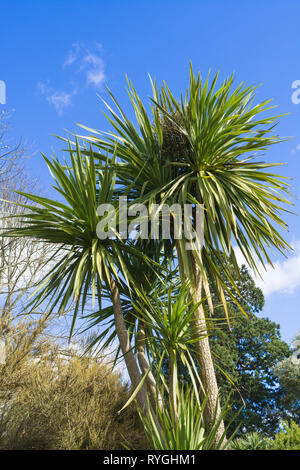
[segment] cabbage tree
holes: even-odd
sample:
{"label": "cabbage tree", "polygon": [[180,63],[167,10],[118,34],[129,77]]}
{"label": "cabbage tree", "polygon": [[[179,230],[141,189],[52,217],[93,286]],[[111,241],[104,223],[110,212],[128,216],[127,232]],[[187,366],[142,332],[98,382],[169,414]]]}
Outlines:
{"label": "cabbage tree", "polygon": [[[102,323],[108,320],[106,315],[102,313],[103,288],[108,292],[113,307],[111,312],[112,320],[110,333],[117,337],[133,387],[137,389],[141,382],[141,374],[131,344],[130,334],[123,314],[119,290],[120,276],[134,288],[134,280],[126,266],[129,254],[132,257],[138,256],[141,262],[148,262],[146,255],[116,237],[101,239],[97,236],[97,227],[101,219],[97,208],[102,204],[109,204],[114,208],[116,203],[115,174],[113,167],[105,164],[96,167],[91,148],[88,157],[82,155],[78,140],[74,149],[69,141],[68,149],[69,159],[62,163],[55,157],[51,159],[44,157],[54,181],[53,187],[57,194],[57,199],[51,199],[32,194],[17,192],[32,203],[17,203],[22,210],[12,217],[17,217],[20,222],[17,227],[9,229],[1,235],[19,238],[27,237],[31,239],[48,243],[57,250],[53,256],[53,262],[32,298],[31,304],[36,308],[43,303],[49,316],[54,312],[63,315],[69,307],[73,309],[73,315],[70,336],[73,332],[74,326],[79,314],[83,316],[91,296],[93,301],[97,300],[97,313]],[[147,406],[146,390],[140,386],[137,395],[138,403],[144,410]]]}
{"label": "cabbage tree", "polygon": [[[149,113],[132,84],[128,81],[128,92],[136,119],[136,125],[129,119],[110,91],[115,110],[107,104],[107,117],[114,130],[106,134],[81,126],[92,133],[87,138],[96,147],[95,156],[100,161],[106,158],[106,152],[113,154],[116,148],[118,185],[131,202],[147,204],[150,212],[154,204],[189,204],[204,207],[204,238],[203,245],[192,250],[186,249],[186,240],[176,238],[176,220],[173,216],[173,232],[169,235],[176,250],[182,281],[190,280],[190,293],[194,303],[199,305],[194,314],[196,349],[201,379],[208,397],[205,415],[207,426],[212,428],[217,406],[219,417],[218,388],[208,338],[207,317],[214,314],[208,283],[212,282],[224,307],[224,313],[229,323],[225,292],[239,305],[233,292],[239,293],[227,266],[233,266],[238,274],[238,266],[233,246],[238,246],[252,270],[257,273],[258,261],[263,267],[267,263],[271,263],[269,249],[274,249],[284,253],[289,247],[280,231],[288,228],[281,215],[289,203],[289,186],[285,178],[277,175],[269,170],[279,164],[262,161],[262,154],[271,146],[281,141],[273,131],[279,116],[271,116],[269,100],[255,104],[255,87],[242,83],[234,89],[232,76],[216,88],[218,74],[210,81],[208,76],[204,83],[199,73],[196,77],[191,67],[189,86],[185,94],[177,98],[164,83],[159,92],[156,83],[152,83],[153,95]],[[229,289],[222,279],[222,271],[234,289]],[[201,301],[203,295],[207,297],[208,312]],[[225,431],[222,422],[216,442]]]}

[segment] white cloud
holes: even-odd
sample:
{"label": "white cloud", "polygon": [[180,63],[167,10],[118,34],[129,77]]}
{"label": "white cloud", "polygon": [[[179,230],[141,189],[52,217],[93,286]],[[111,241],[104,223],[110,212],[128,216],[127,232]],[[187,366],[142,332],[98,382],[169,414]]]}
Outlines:
{"label": "white cloud", "polygon": [[38,90],[46,99],[51,106],[54,106],[58,114],[62,115],[65,108],[71,106],[73,101],[73,97],[78,94],[79,90],[83,90],[84,84],[82,87],[82,78],[85,82],[85,87],[89,87],[91,86],[98,89],[102,86],[105,80],[105,67],[101,55],[102,45],[95,42],[92,46],[87,47],[81,43],[73,43],[71,49],[68,53],[62,67],[64,74],[69,74],[69,83],[71,88],[70,92],[62,90],[58,90],[49,85],[49,81],[44,82],[40,81],[38,84]]}
{"label": "white cloud", "polygon": [[87,47],[80,43],[74,43],[71,50],[70,50],[64,63],[62,67],[67,67],[72,66],[76,68],[77,66],[77,70],[85,75],[86,83],[87,87],[91,85],[97,87],[97,88],[101,87],[104,82],[105,78],[105,70],[104,63],[101,56],[101,51],[102,47],[100,43],[96,43],[91,47]]}
{"label": "white cloud", "polygon": [[294,155],[296,152],[300,151],[300,144],[298,144],[291,150],[290,154],[291,152],[291,155]]}
{"label": "white cloud", "polygon": [[64,68],[73,64],[78,58],[79,45],[77,43],[73,43],[72,45],[72,49],[70,50],[64,63],[63,64],[63,68]]}
{"label": "white cloud", "polygon": [[64,109],[72,105],[72,100],[73,96],[77,94],[77,90],[73,89],[71,92],[59,91],[49,87],[47,83],[39,82],[38,85],[38,89],[42,95],[44,95],[46,99],[50,105],[54,106],[57,112],[61,116],[63,113]]}
{"label": "white cloud", "polygon": [[[266,271],[262,266],[260,262],[256,263],[262,278],[253,276],[255,280],[256,285],[262,289],[265,296],[271,295],[272,293],[279,292],[285,294],[293,294],[296,289],[300,287],[300,241],[296,241],[293,245],[294,253],[286,259],[280,260],[273,262],[274,269],[270,264],[266,264]],[[246,264],[245,260],[239,248],[235,248],[237,259],[239,264]]]}
{"label": "white cloud", "polygon": [[103,83],[105,76],[102,70],[89,70],[87,73],[87,84],[92,84],[98,87],[99,86]]}

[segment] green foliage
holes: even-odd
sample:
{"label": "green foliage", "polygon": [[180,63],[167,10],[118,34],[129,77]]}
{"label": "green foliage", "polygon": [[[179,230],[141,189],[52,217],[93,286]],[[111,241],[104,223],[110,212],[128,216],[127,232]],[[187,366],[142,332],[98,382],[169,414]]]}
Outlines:
{"label": "green foliage", "polygon": [[150,347],[151,354],[158,363],[161,359],[161,353],[165,354],[168,359],[179,356],[182,362],[189,368],[189,348],[194,341],[193,336],[192,320],[196,307],[189,299],[187,285],[179,289],[178,285],[157,292],[153,292],[151,296],[141,296],[134,306],[136,311],[141,317],[146,328],[149,333],[148,344]]}
{"label": "green foliage", "polygon": [[147,416],[140,411],[140,417],[143,423],[147,438],[151,449],[158,450],[202,450],[205,442],[204,435],[205,430],[203,426],[203,408],[199,406],[195,396],[195,392],[191,390],[185,391],[181,390],[178,394],[177,410],[175,415],[173,410],[172,403],[164,403],[163,407],[158,408],[156,415],[151,411]]}
{"label": "green foliage", "polygon": [[[183,288],[167,289],[167,295],[162,298],[156,293],[148,298],[140,299],[140,310],[144,306],[144,321],[152,333],[148,338],[156,382],[155,406],[150,407],[148,414],[140,410],[140,416],[151,448],[157,450],[199,450],[222,449],[226,444],[226,432],[224,432],[216,444],[215,439],[221,422],[230,408],[229,403],[225,404],[220,416],[215,415],[213,425],[209,431],[204,419],[207,396],[204,400],[200,397],[203,387],[190,347],[195,340],[191,323],[191,317],[197,305],[192,305],[188,298],[188,290],[186,286]],[[178,365],[179,361],[186,367],[190,386],[181,386],[178,375]],[[168,375],[164,373],[163,360],[165,356],[168,364]]]}
{"label": "green foliage", "polygon": [[[243,83],[234,88],[232,75],[216,89],[218,74],[210,81],[209,76],[204,80],[190,68],[190,77],[188,89],[177,101],[165,82],[159,92],[156,83],[152,83],[153,95],[150,117],[132,84],[128,82],[128,92],[137,122],[136,126],[127,117],[111,93],[112,100],[116,106],[116,111],[107,105],[108,119],[114,130],[103,138],[104,134],[82,127],[93,133],[88,138],[98,150],[94,156],[104,161],[108,152],[118,156],[117,180],[124,193],[128,194],[131,201],[149,204],[155,203],[204,204],[204,246],[200,253],[195,253],[205,282],[208,275],[213,279],[222,301],[225,287],[220,273],[225,273],[228,279],[233,280],[220,255],[221,251],[237,270],[237,263],[232,245],[234,239],[252,269],[258,271],[254,255],[263,263],[270,261],[268,249],[272,247],[280,251],[290,248],[276,228],[287,228],[280,216],[280,211],[287,211],[289,187],[284,178],[268,172],[267,168],[279,165],[258,161],[256,157],[280,140],[273,132],[277,117],[261,117],[272,108],[267,100],[259,104],[254,104],[256,87],[247,86]],[[192,271],[190,255],[179,240],[177,247],[179,261],[190,280]]]}
{"label": "green foliage", "polygon": [[158,407],[156,415],[151,411],[147,416],[140,411],[140,417],[144,427],[149,444],[151,449],[158,450],[210,450],[214,448],[219,450],[229,443],[224,433],[216,448],[214,445],[214,438],[220,423],[226,413],[227,409],[224,409],[219,418],[215,423],[210,432],[206,432],[203,417],[206,401],[203,401],[201,405],[195,388],[182,388],[176,391],[177,399],[177,408],[175,413],[171,400],[164,402],[163,406]]}
{"label": "green foliage", "polygon": [[[233,412],[245,405],[239,416],[238,420],[241,425],[240,430],[245,432],[256,431],[262,432],[272,436],[277,429],[280,419],[279,411],[282,397],[282,390],[273,369],[276,364],[291,353],[288,346],[281,338],[278,325],[266,318],[260,318],[250,312],[248,319],[241,314],[237,312],[232,316],[230,331],[226,325],[219,325],[211,337],[211,343],[221,395],[225,399],[231,389],[233,393]],[[229,381],[227,375],[234,382],[234,388]],[[233,427],[238,423],[234,422]]]}
{"label": "green foliage", "polygon": [[[99,133],[84,138],[81,146],[66,139],[68,160],[62,164],[56,157],[50,160],[45,158],[54,180],[57,200],[21,193],[36,205],[21,205],[25,212],[17,216],[22,222],[21,227],[9,230],[2,235],[13,237],[28,237],[56,244],[59,253],[57,263],[48,273],[32,301],[35,308],[47,300],[50,312],[64,313],[67,307],[74,307],[71,334],[79,312],[83,313],[89,299],[98,300],[100,309],[90,317],[94,324],[109,322],[101,337],[109,335],[106,345],[114,339],[116,322],[112,319],[111,310],[101,308],[103,285],[108,291],[115,285],[128,298],[133,299],[131,317],[118,310],[118,319],[125,320],[121,336],[132,339],[140,322],[147,326],[144,344],[140,344],[138,360],[145,360],[144,352],[156,360],[155,378],[163,383],[163,390],[157,385],[157,394],[169,393],[170,413],[174,414],[173,427],[165,436],[172,434],[173,445],[201,447],[201,416],[198,389],[207,385],[201,384],[190,351],[192,323],[192,307],[179,302],[144,312],[130,291],[142,293],[141,283],[132,274],[128,255],[137,256],[145,263],[154,261],[138,243],[109,238],[103,240],[98,237],[97,226],[101,219],[97,210],[100,203],[109,203],[115,209],[120,196],[126,195],[131,203],[144,203],[151,209],[154,203],[178,204],[183,208],[185,203],[204,206],[204,245],[192,252],[186,249],[185,240],[175,240],[174,225],[168,241],[158,245],[164,256],[171,252],[170,265],[174,260],[175,247],[182,282],[190,281],[190,295],[195,287],[195,261],[198,265],[210,312],[214,310],[210,298],[209,282],[220,300],[229,323],[229,304],[232,300],[246,314],[237,297],[238,290],[231,271],[239,271],[232,242],[237,244],[249,265],[256,271],[255,254],[263,265],[270,261],[268,250],[272,247],[284,253],[289,247],[278,230],[288,228],[280,216],[288,203],[289,186],[283,178],[266,170],[277,165],[258,161],[255,156],[281,140],[272,132],[278,117],[261,117],[261,113],[270,111],[269,100],[254,105],[255,88],[242,83],[234,90],[232,77],[224,81],[216,91],[217,74],[209,85],[209,76],[205,81],[190,68],[190,80],[186,95],[177,101],[165,83],[159,92],[153,83],[152,117],[148,116],[144,106],[130,82],[129,95],[136,117],[137,127],[127,118],[112,95],[118,114],[108,106],[108,120],[115,130],[104,138]],[[17,415],[10,421],[16,441],[21,429],[26,429],[25,416],[39,416],[45,430],[63,428],[50,444],[59,448],[106,448],[106,435],[114,435],[107,423],[111,422],[108,413],[104,421],[93,412],[100,404],[96,397],[110,398],[110,411],[113,407],[112,397],[120,392],[116,384],[98,389],[95,383],[101,382],[101,371],[93,364],[82,366],[75,359],[66,366],[54,363],[60,374],[43,360],[35,368],[43,366],[46,371],[41,385],[33,376],[29,386],[36,395],[33,402],[28,395],[18,394],[11,411]],[[194,395],[180,394],[178,383],[178,359],[187,367]],[[159,356],[158,337],[169,366],[169,384],[164,383]],[[186,444],[178,444],[176,423],[186,424],[186,435],[180,433]],[[55,403],[55,396],[64,391],[70,393],[71,401],[64,395],[61,403]],[[166,425],[170,421],[166,409],[161,419]],[[76,387],[70,386],[69,376],[76,377]],[[190,405],[195,399],[200,409],[193,411]],[[86,388],[93,373],[96,378],[91,387]],[[161,273],[160,260],[156,260],[157,274]],[[27,405],[29,412],[25,415],[19,411]],[[52,406],[61,411],[58,416]],[[209,449],[213,442],[205,441]],[[45,395],[52,400],[45,402]],[[139,321],[131,321],[134,315]],[[206,324],[203,329],[206,336]]]}
{"label": "green foliage", "polygon": [[[235,281],[240,293],[238,300],[247,314],[247,318],[231,303],[229,308],[230,328],[223,322],[213,321],[210,343],[214,356],[217,377],[222,399],[224,400],[232,389],[233,412],[237,411],[244,403],[244,407],[239,416],[238,421],[240,425],[239,433],[259,432],[271,436],[276,432],[280,423],[283,395],[282,381],[278,380],[275,366],[291,354],[291,350],[281,338],[279,325],[266,318],[262,318],[257,315],[262,309],[264,305],[264,299],[263,292],[256,285],[247,268],[243,265],[239,269],[239,276],[233,274]],[[217,294],[212,287],[212,301],[216,305],[214,319],[221,319],[223,315],[222,308],[218,306]],[[234,383],[234,388],[227,377],[223,372],[227,374]],[[238,424],[233,420],[233,429]]]}
{"label": "green foliage", "polygon": [[294,421],[290,421],[290,423],[284,422],[283,428],[280,432],[276,434],[275,438],[273,440],[269,440],[270,448],[272,450],[300,450],[300,428]]}
{"label": "green foliage", "polygon": [[256,432],[252,432],[247,434],[243,437],[238,438],[231,442],[230,446],[230,450],[267,450],[269,445],[267,440],[265,436]]}
{"label": "green foliage", "polygon": [[[231,433],[239,425],[238,433],[242,434],[257,431],[273,437],[279,425],[283,406],[287,407],[288,403],[283,403],[284,398],[282,384],[274,371],[276,364],[289,356],[291,352],[287,344],[281,339],[279,325],[266,318],[259,318],[255,313],[260,311],[265,303],[262,291],[255,284],[246,267],[242,265],[239,277],[235,276],[235,280],[241,294],[239,301],[247,313],[248,319],[231,303],[228,309],[230,318],[230,329],[224,318],[223,309],[213,288],[211,289],[212,301],[214,305],[214,316],[207,320],[210,327],[210,341],[221,398],[221,403],[225,403],[230,391],[233,405],[226,415],[225,422],[233,419],[230,429]],[[181,382],[189,382],[188,372],[179,359],[178,372]],[[299,388],[289,391],[294,396],[299,393]],[[164,373],[168,376],[168,367],[165,361]],[[233,416],[243,407],[237,418]]]}
{"label": "green foliage", "polygon": [[300,335],[299,333],[293,343],[292,354],[287,358],[278,363],[274,371],[278,377],[282,390],[281,403],[281,414],[284,419],[291,419],[300,425]]}
{"label": "green foliage", "polygon": [[[101,300],[103,283],[109,289],[111,278],[119,279],[118,271],[122,272],[124,279],[129,282],[129,273],[122,257],[124,250],[132,256],[137,256],[141,259],[146,259],[146,255],[130,246],[124,244],[122,240],[109,238],[102,240],[97,235],[97,224],[106,218],[98,215],[97,209],[100,204],[109,204],[114,208],[117,200],[117,192],[115,188],[114,158],[107,165],[95,166],[92,148],[87,158],[81,150],[78,139],[74,150],[69,140],[68,154],[69,160],[65,160],[63,164],[55,157],[50,160],[44,157],[54,181],[54,188],[57,193],[57,200],[20,192],[16,192],[34,204],[18,204],[21,209],[20,213],[12,216],[21,222],[20,227],[9,228],[1,236],[14,237],[27,237],[45,241],[52,244],[57,251],[53,257],[57,261],[49,270],[41,281],[31,302],[31,306],[35,308],[47,301],[47,309],[50,314],[56,311],[60,314],[64,314],[67,308],[73,307],[73,319],[70,334],[72,334],[78,314],[83,313],[84,309],[91,297],[94,303],[96,296],[101,310]],[[104,316],[100,319],[104,322],[108,318]],[[59,202],[63,196],[64,202]],[[102,313],[98,311],[98,317]]]}

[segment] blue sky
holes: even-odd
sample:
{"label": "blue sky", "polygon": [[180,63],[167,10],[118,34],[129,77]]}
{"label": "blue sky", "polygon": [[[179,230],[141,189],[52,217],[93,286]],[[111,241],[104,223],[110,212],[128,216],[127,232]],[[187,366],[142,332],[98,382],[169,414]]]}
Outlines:
{"label": "blue sky", "polygon": [[[284,175],[293,177],[293,191],[297,198],[299,194],[300,144],[300,104],[292,104],[293,82],[300,79],[299,54],[300,39],[299,34],[300,0],[220,1],[165,1],[95,0],[77,1],[13,1],[0,3],[0,79],[6,83],[6,108],[15,110],[12,121],[12,136],[17,140],[21,137],[30,150],[31,157],[27,164],[30,173],[39,179],[46,192],[51,194],[51,179],[40,153],[51,154],[53,148],[58,152],[61,145],[52,135],[65,135],[65,130],[75,131],[77,122],[96,129],[107,130],[109,126],[100,111],[105,108],[97,95],[107,99],[104,83],[109,86],[126,111],[131,112],[126,94],[125,74],[129,76],[142,98],[146,99],[151,94],[148,72],[160,82],[165,79],[174,94],[179,93],[187,87],[189,62],[205,76],[211,67],[213,73],[220,69],[221,79],[235,71],[236,84],[241,81],[262,85],[257,92],[257,100],[273,98],[278,114],[290,113],[280,119],[277,131],[282,136],[293,136],[293,139],[274,147],[265,154],[266,161],[288,163],[279,170]],[[262,314],[281,324],[282,337],[289,343],[300,328],[300,222],[298,216],[287,215],[286,219],[290,228],[285,238],[296,248],[287,260],[275,254],[276,270],[268,269],[264,276],[264,282],[258,281],[265,293],[266,303]],[[295,212],[300,213],[299,201],[295,200]]]}

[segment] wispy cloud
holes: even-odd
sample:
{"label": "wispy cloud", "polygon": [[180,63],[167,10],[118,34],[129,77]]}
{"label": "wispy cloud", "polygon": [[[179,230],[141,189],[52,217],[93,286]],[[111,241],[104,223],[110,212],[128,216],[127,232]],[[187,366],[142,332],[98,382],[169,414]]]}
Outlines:
{"label": "wispy cloud", "polygon": [[293,149],[292,147],[291,154],[292,155],[294,155],[296,152],[300,151],[300,144],[297,144]]}
{"label": "wispy cloud", "polygon": [[63,114],[64,109],[72,105],[72,97],[77,94],[77,90],[75,88],[72,92],[59,91],[52,88],[45,82],[38,82],[38,89],[42,95],[44,95],[46,99],[50,105],[54,106],[59,116]]}
{"label": "wispy cloud", "polygon": [[[276,292],[287,294],[293,294],[296,289],[300,287],[300,240],[293,243],[294,253],[289,258],[279,261],[275,261],[273,264],[274,268],[270,265],[266,265],[266,269],[265,271],[260,262],[257,265],[262,277],[254,277],[257,286],[261,288],[266,296],[270,295]],[[246,264],[243,256],[240,250],[237,247],[235,250],[237,258],[239,264]]]}
{"label": "wispy cloud", "polygon": [[78,45],[74,43],[72,46],[72,48],[68,53],[66,58],[63,64],[63,68],[64,68],[71,65],[77,60],[78,56]]}
{"label": "wispy cloud", "polygon": [[100,57],[95,56],[92,54],[90,54],[84,58],[86,64],[88,64],[92,66],[87,68],[86,73],[87,85],[93,85],[97,87],[101,86],[103,83],[105,79],[104,68],[103,63]]}
{"label": "wispy cloud", "polygon": [[73,97],[87,88],[91,87],[100,89],[105,80],[105,66],[102,57],[102,44],[94,42],[90,47],[78,42],[73,44],[66,56],[66,58],[62,65],[63,72],[66,77],[69,88],[72,91],[59,90],[54,87],[49,85],[49,80],[38,82],[38,91],[45,97],[49,104],[55,108],[60,117],[66,108],[70,107],[73,103]]}
{"label": "wispy cloud", "polygon": [[62,68],[70,67],[71,66],[75,68],[75,71],[82,73],[85,76],[86,86],[90,86],[91,85],[99,89],[103,85],[105,78],[105,68],[103,60],[101,55],[102,51],[102,46],[100,43],[96,43],[92,46],[88,47],[80,43],[74,43],[71,50],[68,53],[65,61]]}

